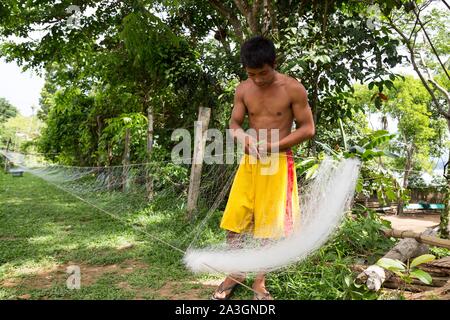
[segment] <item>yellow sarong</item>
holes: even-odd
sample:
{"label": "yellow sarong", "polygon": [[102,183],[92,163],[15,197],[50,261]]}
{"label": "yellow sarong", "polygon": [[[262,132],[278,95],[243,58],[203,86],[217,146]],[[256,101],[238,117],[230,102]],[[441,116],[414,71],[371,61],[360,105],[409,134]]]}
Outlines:
{"label": "yellow sarong", "polygon": [[252,233],[254,238],[280,238],[289,236],[299,221],[300,211],[296,174],[292,152],[289,151],[269,154],[261,159],[245,154],[242,158],[234,180],[226,207],[221,222],[220,227],[224,229],[238,233]]}

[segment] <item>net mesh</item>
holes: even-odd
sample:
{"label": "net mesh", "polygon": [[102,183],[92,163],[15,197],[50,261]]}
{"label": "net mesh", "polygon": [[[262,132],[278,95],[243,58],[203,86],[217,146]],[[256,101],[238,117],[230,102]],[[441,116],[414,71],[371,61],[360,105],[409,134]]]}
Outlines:
{"label": "net mesh", "polygon": [[[175,165],[169,161],[106,167],[81,167],[57,165],[45,162],[42,156],[2,151],[3,155],[12,163],[19,168],[41,178],[58,188],[89,204],[94,208],[148,235],[151,239],[159,241],[170,249],[183,253],[186,266],[193,272],[224,273],[272,271],[304,258],[323,244],[338,226],[347,209],[353,196],[360,165],[359,161],[353,159],[335,160],[328,158],[322,161],[314,178],[307,183],[299,180],[301,214],[299,218],[300,223],[289,237],[268,241],[262,241],[249,235],[239,238],[239,248],[226,241],[226,233],[218,227],[239,164],[203,164],[198,208],[191,222],[178,229],[176,239],[166,235],[166,230],[150,228],[151,224],[160,217],[156,212],[170,200],[172,208],[177,207],[179,212],[185,211],[189,184],[186,179],[179,179],[177,172],[184,171],[185,178],[190,166]],[[184,219],[178,215],[172,215],[171,219]],[[242,155],[236,154],[237,160]],[[170,209],[167,215],[171,215]]]}

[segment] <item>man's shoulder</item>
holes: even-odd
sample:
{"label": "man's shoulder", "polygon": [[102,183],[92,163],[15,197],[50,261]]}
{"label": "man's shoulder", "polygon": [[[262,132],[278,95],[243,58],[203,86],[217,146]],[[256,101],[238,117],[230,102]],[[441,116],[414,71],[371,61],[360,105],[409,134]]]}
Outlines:
{"label": "man's shoulder", "polygon": [[296,78],[286,74],[280,74],[285,84],[289,87],[301,87],[303,86],[300,79]]}
{"label": "man's shoulder", "polygon": [[236,87],[236,91],[241,90],[241,91],[246,89],[248,86],[248,81],[249,79],[245,80],[242,80],[241,83],[240,81]]}
{"label": "man's shoulder", "polygon": [[287,75],[283,75],[284,79],[285,86],[287,91],[291,94],[297,95],[301,95],[306,94],[306,90],[305,88],[299,79]]}
{"label": "man's shoulder", "polygon": [[251,85],[250,80],[251,79],[247,79],[242,81],[237,85],[235,92],[239,95],[242,95],[247,91],[249,90]]}
{"label": "man's shoulder", "polygon": [[242,89],[244,89],[250,85],[251,85],[251,80],[249,79],[245,79],[247,80],[242,80],[237,86],[237,88]]}

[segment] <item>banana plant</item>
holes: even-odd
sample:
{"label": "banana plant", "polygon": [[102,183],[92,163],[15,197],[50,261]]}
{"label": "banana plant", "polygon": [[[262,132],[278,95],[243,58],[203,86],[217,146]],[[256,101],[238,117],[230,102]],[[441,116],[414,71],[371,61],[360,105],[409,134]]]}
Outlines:
{"label": "banana plant", "polygon": [[365,137],[355,146],[347,147],[347,143],[345,135],[342,128],[341,132],[345,146],[343,151],[338,151],[326,144],[318,141],[313,141],[322,148],[323,152],[319,153],[318,157],[309,157],[296,164],[296,166],[299,175],[305,175],[305,179],[308,180],[314,177],[321,161],[328,155],[336,159],[355,157],[360,158],[362,162],[366,162],[376,157],[384,156],[395,157],[399,156],[387,150],[380,150],[379,147],[394,138],[397,134],[392,134],[385,130],[377,130]]}
{"label": "banana plant", "polygon": [[399,156],[387,150],[379,149],[382,145],[390,141],[397,136],[396,134],[392,134],[385,130],[377,130],[362,139],[359,144],[355,146],[351,146],[348,151],[344,152],[344,156],[347,158],[352,157],[358,157],[364,162],[380,156],[398,157]]}

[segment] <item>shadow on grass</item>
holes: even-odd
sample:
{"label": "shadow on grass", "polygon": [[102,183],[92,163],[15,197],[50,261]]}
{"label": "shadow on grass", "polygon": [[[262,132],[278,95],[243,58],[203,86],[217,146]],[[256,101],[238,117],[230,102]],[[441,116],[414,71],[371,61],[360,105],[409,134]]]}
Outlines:
{"label": "shadow on grass", "polygon": [[[109,216],[38,178],[26,173],[23,178],[15,178],[0,172],[0,283],[14,278],[35,280],[40,271],[70,264],[95,265],[104,265],[121,264],[129,260],[139,261],[145,265],[128,274],[106,273],[88,286],[80,290],[70,291],[66,287],[64,278],[53,283],[51,287],[35,288],[21,284],[0,290],[0,298],[16,298],[25,292],[30,292],[32,298],[41,299],[67,298],[80,299],[109,299],[120,298],[129,299],[134,297],[128,288],[141,288],[139,298],[158,298],[157,292],[143,290],[144,288],[159,289],[168,281],[191,281],[196,278],[182,265],[182,254],[148,236],[153,235],[170,243],[186,247],[190,240],[187,236],[192,237],[192,226],[185,221],[183,210],[174,208],[173,203],[166,202],[165,209],[155,208],[150,212],[143,210],[139,212],[121,216],[123,220],[146,232],[139,232],[128,225]],[[124,281],[130,283],[122,288],[115,285]],[[120,249],[123,244],[128,244],[129,248],[124,250]]]}

